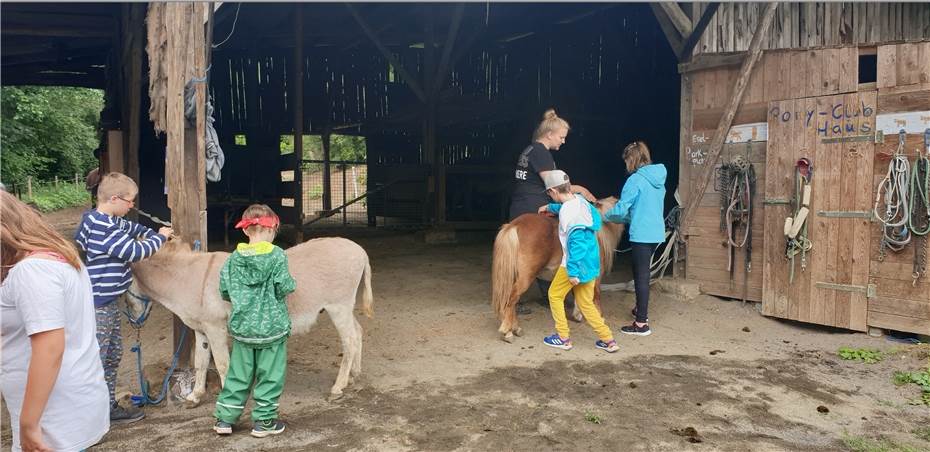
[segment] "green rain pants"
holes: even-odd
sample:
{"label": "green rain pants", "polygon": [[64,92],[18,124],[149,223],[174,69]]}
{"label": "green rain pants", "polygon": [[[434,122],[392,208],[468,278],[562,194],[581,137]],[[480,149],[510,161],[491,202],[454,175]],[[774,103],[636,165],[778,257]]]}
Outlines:
{"label": "green rain pants", "polygon": [[234,340],[229,362],[229,367],[224,386],[217,400],[214,418],[234,425],[243,411],[251,391],[255,405],[252,411],[252,420],[257,421],[278,419],[278,403],[285,381],[287,357],[287,341],[264,348],[253,348]]}

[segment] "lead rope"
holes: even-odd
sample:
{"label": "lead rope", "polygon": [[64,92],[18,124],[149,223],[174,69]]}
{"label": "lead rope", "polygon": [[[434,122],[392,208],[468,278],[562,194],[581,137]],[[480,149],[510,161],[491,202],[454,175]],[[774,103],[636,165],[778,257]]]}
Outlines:
{"label": "lead rope", "polygon": [[928,232],[930,234],[930,127],[924,132],[924,140],[923,151],[918,150],[910,180],[909,194],[910,198],[910,216],[908,225],[915,238],[914,257],[912,279],[912,286],[916,286],[918,280],[926,273]]}
{"label": "lead rope", "polygon": [[[908,189],[910,181],[910,164],[904,152],[905,132],[903,128],[899,134],[899,144],[889,163],[888,171],[878,187],[873,208],[873,213],[883,225],[882,230],[882,238],[879,251],[879,262],[883,261],[887,250],[899,253],[911,240],[911,235],[908,226],[910,218],[910,206],[908,202]],[[884,216],[877,213],[882,198],[884,198],[885,209]]]}

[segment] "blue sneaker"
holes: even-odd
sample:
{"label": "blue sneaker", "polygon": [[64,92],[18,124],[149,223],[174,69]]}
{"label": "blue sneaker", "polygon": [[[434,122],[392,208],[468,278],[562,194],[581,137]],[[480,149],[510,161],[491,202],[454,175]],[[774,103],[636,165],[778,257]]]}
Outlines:
{"label": "blue sneaker", "polygon": [[570,338],[566,339],[562,339],[557,333],[552,335],[545,337],[543,341],[546,345],[564,350],[568,350],[572,349],[572,346]]}
{"label": "blue sneaker", "polygon": [[219,420],[217,420],[213,428],[215,432],[219,435],[230,435],[232,432],[232,424]]}
{"label": "blue sneaker", "polygon": [[601,340],[597,340],[595,343],[596,348],[601,349],[609,353],[614,353],[620,349],[618,345],[615,340],[611,340],[607,342]]}
{"label": "blue sneaker", "polygon": [[269,420],[256,421],[251,432],[251,436],[258,438],[263,438],[272,435],[276,435],[282,433],[285,429],[285,424],[281,421],[273,419]]}

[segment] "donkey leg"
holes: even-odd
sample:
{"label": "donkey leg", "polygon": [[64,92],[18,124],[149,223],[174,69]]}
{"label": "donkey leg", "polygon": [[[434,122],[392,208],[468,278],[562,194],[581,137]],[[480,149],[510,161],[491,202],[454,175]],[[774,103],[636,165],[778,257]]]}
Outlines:
{"label": "donkey leg", "polygon": [[194,354],[195,378],[194,388],[191,394],[186,397],[188,409],[198,406],[201,402],[206,390],[206,377],[210,359],[210,349],[207,337],[202,331],[195,331],[195,350]]}
{"label": "donkey leg", "polygon": [[350,377],[358,377],[361,373],[362,345],[363,347],[363,329],[358,320],[353,317],[357,333],[357,345],[356,352],[350,373]]}
{"label": "donkey leg", "polygon": [[356,343],[359,338],[357,337],[358,331],[356,327],[354,315],[351,309],[346,309],[341,306],[337,307],[327,306],[326,310],[329,314],[340,336],[343,351],[343,355],[336,381],[330,392],[331,394],[330,399],[334,400],[341,397],[343,389],[349,384],[349,373],[355,359],[355,355],[358,349]]}
{"label": "donkey leg", "polygon": [[228,371],[229,361],[229,352],[227,336],[227,332],[225,328],[208,328],[205,332],[210,344],[210,348],[217,371],[219,375],[221,387],[225,385],[225,379]]}

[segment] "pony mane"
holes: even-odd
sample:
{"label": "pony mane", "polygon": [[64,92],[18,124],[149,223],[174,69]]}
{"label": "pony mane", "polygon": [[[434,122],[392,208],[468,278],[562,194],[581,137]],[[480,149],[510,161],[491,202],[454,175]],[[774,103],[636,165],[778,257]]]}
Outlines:
{"label": "pony mane", "polygon": [[[598,243],[601,259],[601,274],[602,276],[611,272],[614,261],[615,253],[616,248],[624,229],[624,225],[610,222],[603,220],[601,228],[597,231]],[[608,197],[599,200],[594,204],[602,216],[615,206],[618,199],[615,197]]]}

